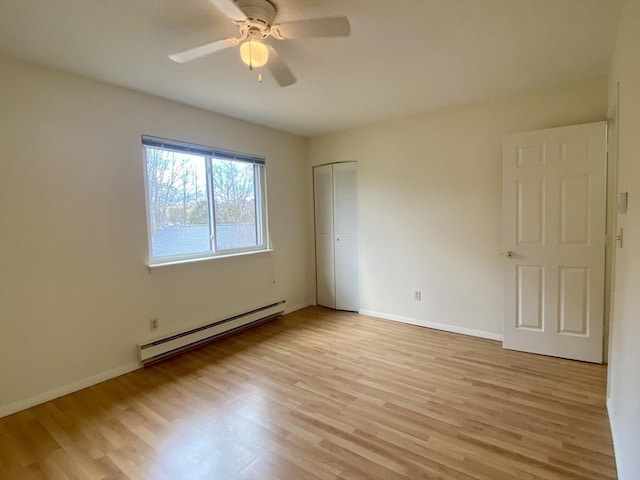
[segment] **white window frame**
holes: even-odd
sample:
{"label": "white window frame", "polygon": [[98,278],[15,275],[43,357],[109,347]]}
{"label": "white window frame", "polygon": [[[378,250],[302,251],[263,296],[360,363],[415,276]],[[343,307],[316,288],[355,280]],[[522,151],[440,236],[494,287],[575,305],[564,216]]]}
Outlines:
{"label": "white window frame", "polygon": [[[268,233],[267,209],[266,174],[266,163],[263,157],[245,154],[222,149],[162,138],[142,135],[142,146],[144,162],[144,171],[148,248],[148,267],[183,263],[269,251],[270,245]],[[150,211],[151,207],[151,201],[149,194],[147,147],[201,156],[205,159],[207,189],[207,198],[209,210],[210,251],[193,254],[172,255],[153,257],[153,240]],[[213,159],[219,160],[238,161],[253,164],[254,172],[254,185],[257,245],[253,246],[221,250],[217,249],[215,210],[215,200],[213,170]]]}

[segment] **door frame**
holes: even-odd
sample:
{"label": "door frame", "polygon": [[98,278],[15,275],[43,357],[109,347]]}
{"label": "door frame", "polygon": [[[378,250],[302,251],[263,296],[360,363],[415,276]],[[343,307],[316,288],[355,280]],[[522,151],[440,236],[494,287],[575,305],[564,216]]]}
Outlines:
{"label": "door frame", "polygon": [[[609,92],[609,98],[614,98],[609,103],[610,107],[607,113],[607,214],[606,224],[607,226],[606,239],[605,266],[605,307],[604,330],[605,335],[603,349],[604,363],[608,365],[611,349],[611,340],[613,336],[614,323],[615,267],[615,259],[617,251],[617,245],[616,236],[618,220],[617,207],[618,183],[619,122],[619,104],[620,82],[616,83]],[[607,399],[610,395],[610,382],[607,380]]]}

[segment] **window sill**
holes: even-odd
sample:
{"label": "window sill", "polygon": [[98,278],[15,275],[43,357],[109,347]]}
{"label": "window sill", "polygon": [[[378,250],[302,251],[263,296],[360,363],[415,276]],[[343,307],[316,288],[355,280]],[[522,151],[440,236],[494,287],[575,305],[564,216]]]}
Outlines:
{"label": "window sill", "polygon": [[244,252],[239,252],[221,255],[174,260],[170,260],[146,265],[150,272],[155,269],[178,265],[212,261],[257,255],[265,254],[273,252],[273,248],[268,248],[268,249]]}

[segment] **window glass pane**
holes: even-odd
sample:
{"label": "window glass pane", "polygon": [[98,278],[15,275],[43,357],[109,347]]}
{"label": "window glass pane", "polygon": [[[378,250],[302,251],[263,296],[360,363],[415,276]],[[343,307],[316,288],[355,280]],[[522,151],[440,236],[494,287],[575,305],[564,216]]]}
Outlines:
{"label": "window glass pane", "polygon": [[205,157],[201,156],[174,152],[150,147],[146,147],[149,206],[149,218],[152,240],[152,257],[159,257],[197,254],[211,251],[209,219],[210,218],[206,174]]}
{"label": "window glass pane", "polygon": [[216,250],[240,249],[259,245],[256,224],[256,207],[255,166],[249,163],[213,158],[213,170],[216,234]]}

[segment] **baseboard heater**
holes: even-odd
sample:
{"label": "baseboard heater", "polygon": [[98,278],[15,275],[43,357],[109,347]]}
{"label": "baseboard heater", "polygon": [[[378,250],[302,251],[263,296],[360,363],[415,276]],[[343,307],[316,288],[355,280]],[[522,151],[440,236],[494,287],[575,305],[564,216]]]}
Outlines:
{"label": "baseboard heater", "polygon": [[138,345],[139,362],[143,365],[147,365],[215,340],[222,337],[267,321],[282,315],[285,309],[285,301],[281,300],[275,303],[261,307],[195,328],[158,339],[148,343]]}

